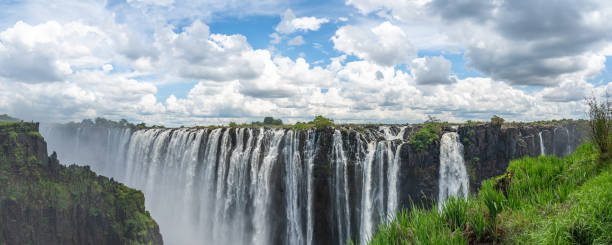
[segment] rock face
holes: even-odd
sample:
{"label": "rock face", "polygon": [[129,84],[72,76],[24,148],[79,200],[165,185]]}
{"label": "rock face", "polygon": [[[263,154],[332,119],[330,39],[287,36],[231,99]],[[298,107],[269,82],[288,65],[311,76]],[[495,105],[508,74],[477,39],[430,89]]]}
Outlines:
{"label": "rock face", "polygon": [[[364,242],[377,226],[401,208],[411,209],[410,203],[427,207],[436,203],[440,187],[440,140],[436,140],[419,152],[409,140],[421,127],[396,125],[384,126],[365,126],[299,130],[276,128],[226,128],[134,129],[90,124],[52,125],[42,130],[51,147],[67,157],[64,161],[90,164],[95,171],[115,178],[135,188],[143,190],[152,214],[160,224],[161,230],[168,242],[174,244],[343,244],[348,240]],[[546,125],[526,124],[498,127],[485,124],[447,128],[441,134],[454,130],[461,143],[470,192],[475,192],[483,179],[503,174],[511,159],[541,155],[540,131],[546,154],[564,155],[572,151],[585,138],[576,121]]]}
{"label": "rock face", "polygon": [[[574,151],[578,145],[586,140],[587,134],[584,123],[579,121],[570,121],[563,124],[552,125],[523,124],[512,127],[497,127],[489,125],[467,126],[459,127],[458,132],[460,134],[464,148],[464,157],[470,178],[470,190],[478,190],[481,181],[504,173],[510,160],[521,158],[525,156],[537,157],[543,153],[547,155],[555,155],[561,157]],[[540,132],[543,143],[540,145]],[[541,148],[542,144],[544,147],[544,152]]]}
{"label": "rock face", "polygon": [[46,143],[38,132],[38,124],[30,123],[3,123],[0,127],[0,234],[0,244],[6,245],[19,244],[163,244],[158,226],[144,207],[144,195],[139,191],[132,189],[105,177],[97,175],[86,167],[72,166],[66,167],[60,164],[55,153],[48,157]]}

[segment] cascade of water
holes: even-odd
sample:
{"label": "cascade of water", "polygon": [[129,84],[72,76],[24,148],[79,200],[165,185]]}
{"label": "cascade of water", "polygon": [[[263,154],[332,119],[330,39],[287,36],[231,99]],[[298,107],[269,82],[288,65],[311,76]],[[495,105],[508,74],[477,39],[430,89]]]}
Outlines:
{"label": "cascade of water", "polygon": [[268,216],[270,200],[270,177],[273,165],[275,164],[278,156],[281,141],[285,133],[283,128],[272,132],[272,139],[270,139],[267,151],[259,168],[257,176],[256,193],[254,201],[255,211],[254,215],[255,233],[252,242],[254,244],[269,244],[269,224],[267,221],[270,217]]}
{"label": "cascade of water", "polygon": [[469,181],[463,157],[463,146],[459,140],[459,135],[455,132],[447,132],[442,136],[440,150],[439,188],[438,205],[440,209],[446,200],[451,196],[462,196],[466,199],[469,193]]}
{"label": "cascade of water", "polygon": [[538,135],[539,135],[540,145],[541,154],[539,155],[545,155],[545,147],[543,142],[542,133],[543,132],[539,132]]}
{"label": "cascade of water", "polygon": [[307,235],[306,244],[311,245],[313,240],[313,230],[314,226],[313,213],[313,179],[314,159],[317,152],[316,135],[314,130],[308,130],[307,135],[306,149],[305,151],[307,170],[307,226]]}
{"label": "cascade of water", "polygon": [[375,141],[373,141],[368,143],[367,150],[367,155],[363,163],[363,186],[361,206],[361,213],[360,236],[360,244],[366,244],[369,238],[373,228],[372,219],[373,206],[372,195],[373,197],[372,188],[373,190],[372,175],[373,165],[375,160],[375,156],[377,145]]}
{"label": "cascade of water", "polygon": [[349,198],[348,175],[347,159],[343,147],[342,135],[340,131],[336,129],[333,135],[333,143],[332,154],[334,161],[334,166],[335,170],[334,174],[335,198],[335,210],[337,221],[336,219],[340,242],[342,243],[350,238],[350,219]]}
{"label": "cascade of water", "polygon": [[[320,166],[314,161],[320,152],[319,136],[318,130],[297,131],[281,129],[218,128],[214,129],[145,129],[137,130],[82,127],[60,136],[61,132],[45,129],[44,134],[55,134],[58,139],[70,134],[71,140],[61,139],[67,142],[62,146],[68,156],[76,150],[84,152],[72,160],[76,162],[92,164],[92,168],[144,192],[147,207],[158,222],[167,244],[233,244],[266,244],[282,242],[288,244],[313,244],[317,239],[313,237],[319,228],[314,226],[316,212],[314,204],[320,193],[314,191],[314,171]],[[401,144],[406,128],[384,127],[377,130],[367,130],[355,133],[356,142],[349,142],[349,134],[343,136],[340,130],[333,131],[329,158],[332,169],[330,192],[333,212],[333,226],[341,244],[351,237],[365,242],[375,230],[376,225],[398,209],[398,180]],[[276,208],[280,208],[287,217],[271,217],[278,213]],[[351,190],[353,183],[362,189]],[[278,230],[279,219],[283,226]],[[349,174],[349,163],[353,163],[351,170]],[[359,198],[356,205],[353,198]]]}
{"label": "cascade of water", "polygon": [[285,166],[285,188],[288,192],[286,199],[286,209],[288,224],[287,234],[288,244],[303,244],[304,237],[303,232],[300,212],[300,208],[298,199],[300,195],[300,190],[301,188],[300,181],[302,174],[301,160],[299,152],[299,135],[294,131],[292,130],[286,133],[285,140],[286,142],[283,151]]}
{"label": "cascade of water", "polygon": [[[387,213],[387,217],[390,221],[392,217],[397,212],[398,206],[398,190],[397,192],[399,174],[400,164],[399,159],[400,161],[400,151],[403,144],[402,143],[396,147],[395,154],[389,153],[390,158],[389,162],[392,162],[388,168],[388,190]],[[391,147],[388,147],[389,151],[391,151]],[[400,131],[399,135],[403,135]]]}

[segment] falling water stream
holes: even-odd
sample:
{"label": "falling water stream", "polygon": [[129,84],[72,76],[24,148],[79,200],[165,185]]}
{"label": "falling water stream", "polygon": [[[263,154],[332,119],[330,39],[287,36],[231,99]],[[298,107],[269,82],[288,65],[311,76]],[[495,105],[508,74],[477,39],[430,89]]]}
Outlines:
{"label": "falling water stream", "polygon": [[[90,165],[94,171],[143,191],[146,198],[146,206],[158,223],[166,244],[321,244],[321,233],[329,243],[342,244],[349,240],[366,243],[380,222],[388,222],[403,204],[399,199],[404,186],[400,185],[400,174],[411,169],[403,168],[408,147],[407,127],[385,126],[363,130],[335,129],[325,136],[321,130],[294,130],[278,128],[213,128],[145,129],[47,126],[40,131],[49,143],[49,148],[58,152],[62,162],[66,164],[76,163]],[[438,199],[441,204],[450,196],[468,196],[468,174],[463,159],[463,147],[456,132],[443,133],[440,144],[439,187]],[[542,155],[545,149],[539,133]],[[330,217],[321,217],[321,211]]]}

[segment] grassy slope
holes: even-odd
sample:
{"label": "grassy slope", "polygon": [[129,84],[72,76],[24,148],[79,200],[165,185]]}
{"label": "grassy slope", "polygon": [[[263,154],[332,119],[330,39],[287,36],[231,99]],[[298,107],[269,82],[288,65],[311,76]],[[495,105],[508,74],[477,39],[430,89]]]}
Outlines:
{"label": "grassy slope", "polygon": [[416,208],[411,212],[401,211],[393,222],[381,225],[378,233],[373,235],[372,244],[554,244],[612,244],[612,165],[609,160],[605,162],[600,161],[596,150],[592,144],[588,143],[579,147],[575,153],[563,159],[550,156],[535,158],[528,158],[512,161],[508,168],[508,174],[484,182],[478,196],[473,196],[466,200],[449,200],[439,213],[437,208],[430,210]]}

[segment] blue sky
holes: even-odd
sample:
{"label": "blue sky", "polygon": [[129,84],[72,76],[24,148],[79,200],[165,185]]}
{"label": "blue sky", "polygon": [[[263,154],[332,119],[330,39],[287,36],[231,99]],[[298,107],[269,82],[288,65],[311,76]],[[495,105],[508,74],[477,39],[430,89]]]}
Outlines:
{"label": "blue sky", "polygon": [[494,114],[503,116],[510,120],[541,120],[584,117],[586,96],[601,96],[610,91],[612,43],[612,4],[602,0],[589,0],[587,4],[570,1],[537,0],[528,2],[467,0],[458,2],[445,0],[371,1],[367,0],[329,1],[238,1],[135,0],[123,1],[34,1],[0,1],[0,113],[8,113],[24,119],[46,121],[66,121],[100,117],[168,125],[221,124],[253,121],[269,115],[283,118],[289,122],[308,120],[319,114],[344,122],[421,122],[431,115],[449,121],[485,120]]}

